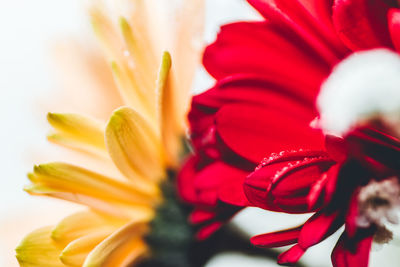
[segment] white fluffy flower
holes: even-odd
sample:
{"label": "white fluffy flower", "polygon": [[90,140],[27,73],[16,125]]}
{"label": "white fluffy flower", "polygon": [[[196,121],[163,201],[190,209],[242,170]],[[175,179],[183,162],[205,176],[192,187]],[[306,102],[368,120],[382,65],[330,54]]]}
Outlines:
{"label": "white fluffy flower", "polygon": [[337,65],[322,86],[317,100],[317,104],[320,114],[320,118],[319,125],[325,132],[338,135],[342,135],[358,124],[372,118],[379,116],[390,118],[395,118],[399,123],[400,105],[400,55],[387,49],[375,49],[366,51],[354,53]]}

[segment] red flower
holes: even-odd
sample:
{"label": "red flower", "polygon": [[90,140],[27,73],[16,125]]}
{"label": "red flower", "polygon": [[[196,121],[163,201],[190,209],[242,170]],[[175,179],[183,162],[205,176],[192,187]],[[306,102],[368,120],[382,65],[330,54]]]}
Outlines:
{"label": "red flower", "polygon": [[[360,16],[376,8],[379,1],[335,1],[332,14],[332,1],[278,0],[247,0],[268,20],[259,22],[241,22],[223,26],[217,40],[205,50],[203,61],[205,68],[218,81],[213,88],[193,98],[191,111],[189,115],[192,139],[196,154],[184,167],[179,177],[179,189],[183,198],[196,206],[192,219],[195,223],[209,224],[199,233],[204,239],[242,207],[249,205],[242,188],[245,178],[266,155],[271,155],[271,159],[267,159],[264,166],[252,174],[246,181],[246,193],[252,204],[266,209],[296,213],[318,211],[303,227],[254,239],[256,244],[273,246],[299,243],[279,260],[295,262],[307,247],[317,243],[337,229],[343,222],[345,216],[340,207],[325,212],[325,207],[336,191],[335,174],[350,163],[344,162],[343,158],[349,159],[348,154],[340,152],[346,141],[324,136],[322,131],[309,127],[310,122],[319,115],[314,104],[322,83],[329,75],[333,67],[354,50],[382,46],[394,49],[398,42],[400,20],[397,9],[388,10],[388,6],[397,8],[397,3],[381,7],[378,14],[388,13],[389,24],[375,22],[375,17],[365,15],[361,23],[352,20],[353,8]],[[351,243],[369,252],[369,247],[355,240],[366,235],[356,233],[356,237],[344,236],[338,246],[338,260]],[[320,227],[318,232],[309,234],[316,224]],[[227,204],[233,205],[233,209],[227,209]],[[333,147],[325,150],[325,144]]]}

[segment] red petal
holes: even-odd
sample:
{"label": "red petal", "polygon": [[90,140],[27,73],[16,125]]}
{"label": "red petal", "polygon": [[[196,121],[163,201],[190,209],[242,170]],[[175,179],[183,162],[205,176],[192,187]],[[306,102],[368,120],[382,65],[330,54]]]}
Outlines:
{"label": "red petal", "polygon": [[177,187],[179,196],[186,202],[193,203],[197,203],[197,196],[194,185],[194,178],[196,174],[196,166],[198,159],[195,157],[189,157],[187,161],[184,164],[181,170],[178,175],[177,180]]}
{"label": "red petal", "polygon": [[394,45],[397,50],[400,51],[400,10],[398,9],[391,9],[389,12],[388,21],[391,38]]}
{"label": "red petal", "polygon": [[306,222],[302,228],[300,233],[298,242],[300,246],[304,249],[306,249],[320,242],[332,234],[343,225],[343,219],[340,215],[338,211],[331,214],[326,214],[322,212],[319,212],[314,215]]}
{"label": "red petal", "polygon": [[287,79],[299,84],[302,87],[317,93],[320,85],[323,80],[328,74],[332,65],[322,61],[315,52],[315,50],[302,41],[298,36],[285,30],[266,22],[241,22],[223,26],[218,36],[217,40],[206,48],[203,59],[203,63],[208,72],[217,79],[237,74],[265,74],[278,76],[282,79]]}
{"label": "red petal", "polygon": [[333,267],[352,267],[356,266],[359,267],[368,267],[369,257],[373,236],[369,236],[356,243],[354,246],[349,243],[353,242],[347,238],[344,233],[342,234],[332,253],[332,259]]}
{"label": "red petal", "polygon": [[245,193],[248,199],[252,204],[265,209],[280,211],[299,213],[310,211],[307,204],[308,199],[307,194],[311,187],[332,163],[329,158],[324,157],[325,152],[311,152],[301,151],[303,152],[283,153],[279,156],[271,157],[274,159],[265,162],[254,172],[247,177],[244,184]]}
{"label": "red petal", "polygon": [[223,224],[222,222],[215,222],[213,223],[208,225],[199,230],[196,236],[198,240],[204,240],[211,236],[214,233],[219,229],[220,229]]}
{"label": "red petal", "polygon": [[393,47],[390,37],[387,22],[387,15],[390,8],[397,6],[397,1],[367,0],[336,0],[333,9],[333,21],[336,29],[344,43],[350,48],[354,50],[365,49],[384,46],[389,47]]}
{"label": "red petal", "polygon": [[193,224],[198,224],[206,222],[212,219],[216,216],[216,212],[212,211],[203,210],[199,209],[195,209],[190,215],[189,217],[189,221]]}
{"label": "red petal", "polygon": [[294,245],[294,246],[290,248],[290,249],[283,253],[278,256],[278,264],[293,264],[297,262],[301,258],[305,251],[298,245]]}
{"label": "red petal", "polygon": [[294,0],[290,1],[280,0],[248,0],[248,2],[256,8],[266,19],[278,24],[293,33],[297,35],[322,56],[324,57],[327,62],[334,62],[345,54],[347,50],[340,41],[332,25],[331,18],[331,0]]}
{"label": "red petal", "polygon": [[358,190],[353,193],[353,194],[351,198],[347,214],[346,215],[346,221],[345,223],[347,235],[351,238],[355,235],[358,227],[356,223],[357,222],[357,218],[359,214],[358,203],[359,190]]}
{"label": "red petal", "polygon": [[297,115],[291,113],[289,109],[287,113],[262,107],[240,104],[231,104],[221,108],[216,117],[216,122],[217,132],[225,144],[236,153],[245,158],[256,163],[260,162],[264,156],[276,152],[291,150],[307,149],[314,150],[323,150],[324,146],[323,135],[321,131],[310,127],[302,121],[299,121]]}
{"label": "red petal", "polygon": [[278,247],[284,246],[296,243],[300,232],[301,227],[296,227],[298,228],[294,228],[277,232],[270,233],[258,235],[251,238],[250,242],[254,245],[267,248]]}

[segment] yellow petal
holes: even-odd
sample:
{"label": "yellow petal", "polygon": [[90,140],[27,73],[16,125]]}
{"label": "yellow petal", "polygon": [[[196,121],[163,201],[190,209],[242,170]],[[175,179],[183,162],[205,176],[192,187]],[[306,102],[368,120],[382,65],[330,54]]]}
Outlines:
{"label": "yellow petal", "polygon": [[64,163],[56,162],[54,163],[42,164],[35,166],[33,174],[28,176],[32,182],[50,187],[61,192],[70,192],[90,196],[107,201],[112,201],[135,205],[148,205],[152,206],[156,203],[158,194],[155,190],[152,195],[143,191],[130,181],[121,181],[104,176],[80,167]]}
{"label": "yellow petal", "polygon": [[205,10],[205,0],[192,0],[190,1],[182,1],[181,6],[177,9],[176,16],[176,21],[178,21],[173,48],[171,52],[174,63],[172,74],[173,78],[173,85],[172,89],[175,100],[175,106],[177,119],[181,127],[183,127],[185,123],[187,110],[188,110],[190,102],[190,98],[195,72],[200,63],[202,50],[204,46],[202,42],[204,28]]}
{"label": "yellow petal", "polygon": [[154,103],[155,95],[154,88],[156,77],[157,66],[155,63],[155,58],[152,51],[147,37],[145,37],[146,33],[141,32],[137,28],[138,25],[134,25],[134,29],[123,16],[120,19],[120,27],[126,47],[125,59],[126,59],[128,67],[130,67],[133,76],[144,93],[144,95],[150,103]]}
{"label": "yellow petal", "polygon": [[106,144],[111,157],[114,162],[121,172],[138,184],[145,184],[148,186],[164,177],[164,154],[160,138],[155,131],[139,113],[132,109],[123,107],[116,110],[113,114],[106,128]]}
{"label": "yellow petal", "polygon": [[90,118],[75,114],[66,114],[48,113],[47,118],[49,122],[57,132],[48,136],[49,140],[66,146],[80,148],[92,152],[98,152],[105,155],[106,151],[104,139],[104,126],[99,122]]}
{"label": "yellow petal", "polygon": [[102,242],[89,254],[84,263],[83,267],[110,267],[127,266],[128,263],[144,255],[148,250],[147,245],[141,240],[142,236],[148,232],[148,224],[136,222],[131,222],[114,233]]}
{"label": "yellow petal", "polygon": [[124,225],[128,221],[118,218],[109,216],[92,211],[83,211],[71,215],[65,218],[56,225],[51,234],[52,239],[60,243],[67,244],[74,240],[86,235],[96,232],[101,231],[99,232],[107,231],[105,232],[113,231]]}
{"label": "yellow petal", "polygon": [[66,265],[71,266],[78,267],[82,266],[88,254],[101,242],[108,236],[113,232],[109,230],[104,230],[102,231],[97,231],[87,235],[81,237],[75,240],[68,244],[62,252],[60,256],[60,260]]}
{"label": "yellow petal", "polygon": [[51,238],[51,233],[52,227],[45,227],[34,231],[26,236],[20,243],[16,249],[16,256],[19,262],[20,266],[25,267],[65,267],[65,265],[59,260],[59,256],[63,248],[58,246]]}
{"label": "yellow petal", "polygon": [[149,206],[138,205],[130,204],[125,204],[108,200],[104,200],[76,193],[66,192],[59,191],[41,184],[35,184],[24,187],[24,190],[31,194],[36,195],[44,195],[69,201],[84,205],[100,212],[104,213],[123,219],[131,219],[133,218],[144,221],[150,221],[154,216],[154,211],[153,207]]}
{"label": "yellow petal", "polygon": [[157,105],[158,103],[158,118],[161,130],[162,138],[163,143],[166,150],[168,162],[169,166],[175,167],[178,162],[178,158],[180,151],[181,147],[180,140],[181,135],[179,123],[176,119],[177,117],[175,113],[176,112],[173,93],[172,88],[170,76],[171,62],[171,58],[169,52],[164,52],[162,59],[161,65],[159,70],[156,89],[158,98]]}
{"label": "yellow petal", "polygon": [[94,31],[101,43],[106,52],[108,58],[113,59],[117,58],[123,46],[116,29],[113,24],[107,16],[101,9],[102,7],[97,6],[90,9],[90,13],[92,26]]}
{"label": "yellow petal", "polygon": [[148,120],[151,121],[155,118],[155,104],[154,97],[152,102],[149,96],[154,96],[154,93],[150,91],[146,91],[146,88],[141,85],[132,75],[131,70],[123,65],[124,64],[119,64],[114,60],[111,65],[112,70],[113,74],[121,95],[127,105],[133,107]]}

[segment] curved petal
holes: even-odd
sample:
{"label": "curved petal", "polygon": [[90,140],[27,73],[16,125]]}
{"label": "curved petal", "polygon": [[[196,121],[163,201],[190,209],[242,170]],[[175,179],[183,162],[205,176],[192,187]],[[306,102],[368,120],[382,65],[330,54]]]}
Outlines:
{"label": "curved petal", "polygon": [[340,37],[347,46],[353,50],[367,49],[377,47],[393,47],[389,33],[387,22],[387,18],[388,12],[391,7],[396,7],[398,3],[394,0],[383,1],[379,0],[335,0],[333,8],[333,19],[334,25]]}
{"label": "curved petal", "polygon": [[354,241],[348,239],[345,233],[343,233],[335,247],[331,255],[333,267],[351,267],[355,266],[360,267],[368,267],[369,255],[372,243],[372,236],[369,236],[362,239],[354,244],[353,245]]}
{"label": "curved petal", "polygon": [[20,243],[16,249],[16,256],[21,267],[27,267],[36,266],[51,267],[64,267],[65,265],[60,261],[59,257],[63,247],[58,245],[51,239],[51,235],[52,227],[45,227],[32,232],[27,235]]}
{"label": "curved petal", "polygon": [[392,41],[395,48],[399,51],[400,51],[400,10],[396,8],[397,9],[393,9],[389,10],[388,21],[391,38]]}
{"label": "curved petal", "polygon": [[347,48],[342,44],[335,31],[332,24],[331,17],[332,0],[294,0],[289,2],[284,0],[248,0],[248,2],[260,12],[267,20],[271,20],[299,36],[303,40],[329,62],[333,62],[347,53]]}
{"label": "curved petal", "polygon": [[218,36],[217,40],[206,48],[203,59],[203,63],[208,72],[217,79],[219,79],[240,73],[255,74],[272,74],[295,82],[307,89],[316,91],[324,78],[329,72],[331,65],[322,61],[314,51],[295,35],[268,22],[241,22],[223,26]]}
{"label": "curved petal", "polygon": [[106,128],[106,145],[112,159],[118,168],[129,178],[135,181],[136,184],[146,186],[150,188],[154,187],[153,182],[158,181],[164,177],[164,152],[161,144],[161,140],[155,129],[149,125],[145,118],[131,108],[123,107],[116,110],[111,117]]}
{"label": "curved petal", "polygon": [[293,228],[281,231],[258,235],[251,238],[250,242],[254,245],[262,247],[269,248],[285,246],[297,243],[301,228],[301,226],[299,227]]}
{"label": "curved petal", "polygon": [[253,162],[260,163],[264,156],[273,153],[278,153],[282,151],[305,149],[314,150],[324,150],[324,140],[321,130],[311,128],[309,125],[298,119],[297,115],[288,111],[287,113],[276,110],[272,110],[261,107],[242,104],[231,104],[221,108],[216,117],[216,122],[217,132],[225,144],[231,149],[239,155]]}
{"label": "curved petal", "polygon": [[256,170],[246,178],[244,185],[244,190],[249,201],[254,205],[265,209],[295,213],[300,213],[313,211],[309,208],[308,201],[308,196],[309,192],[312,187],[326,170],[333,164],[331,160],[327,158],[325,153],[320,151],[302,151],[298,152],[290,152],[279,155],[273,155],[265,160]]}

